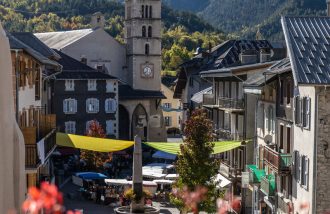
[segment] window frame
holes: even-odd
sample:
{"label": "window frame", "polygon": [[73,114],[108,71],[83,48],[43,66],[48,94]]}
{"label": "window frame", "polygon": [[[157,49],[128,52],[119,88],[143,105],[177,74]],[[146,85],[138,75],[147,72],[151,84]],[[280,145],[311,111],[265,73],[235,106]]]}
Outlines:
{"label": "window frame", "polygon": [[[108,113],[116,113],[118,109],[117,105],[118,106],[117,100],[113,98],[107,98],[105,101],[105,112]],[[114,103],[115,108],[114,109],[110,109],[110,106],[111,102],[115,102]]]}
{"label": "window frame", "polygon": [[[86,113],[92,114],[96,114],[99,113],[99,100],[96,98],[90,98],[86,99]],[[94,109],[92,110],[89,109],[90,105],[94,106]],[[96,103],[93,103],[94,102]]]}
{"label": "window frame", "polygon": [[88,91],[97,91],[97,80],[88,80],[88,84],[87,82],[88,87]]}
{"label": "window frame", "polygon": [[74,121],[68,121],[64,123],[65,127],[65,133],[70,134],[75,134],[76,132],[76,122]]}
{"label": "window frame", "polygon": [[[76,114],[77,112],[77,101],[76,99],[68,98],[69,99],[64,99],[63,102],[63,110],[64,114]],[[70,110],[70,102],[74,103],[72,104],[71,105],[73,105],[72,110],[73,111],[68,111]]]}
{"label": "window frame", "polygon": [[71,80],[65,80],[65,91],[74,91],[75,89],[75,80],[69,79]]}

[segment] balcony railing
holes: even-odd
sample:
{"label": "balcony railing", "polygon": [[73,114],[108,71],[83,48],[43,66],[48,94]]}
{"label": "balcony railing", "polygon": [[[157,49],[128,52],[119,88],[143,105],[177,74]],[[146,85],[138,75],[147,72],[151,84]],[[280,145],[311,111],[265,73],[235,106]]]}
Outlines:
{"label": "balcony railing", "polygon": [[228,162],[223,162],[221,163],[222,167],[223,168],[227,168],[228,172],[228,177],[234,177],[234,178],[242,175],[242,170],[244,170],[238,167],[239,166],[235,167],[231,166]]}
{"label": "balcony railing", "polygon": [[274,196],[275,194],[275,176],[273,175],[267,175],[261,178],[260,188],[263,193],[268,196]]}
{"label": "balcony railing", "polygon": [[37,168],[40,162],[38,156],[37,149],[37,145],[35,144],[33,145],[25,145],[25,167],[28,168]]}
{"label": "balcony railing", "polygon": [[282,154],[277,152],[270,148],[271,147],[266,146],[264,149],[264,160],[276,170],[279,172],[285,172],[290,171],[290,167],[292,163],[292,155],[290,154]]}
{"label": "balcony railing", "polygon": [[[27,169],[31,169],[39,167],[40,161],[38,154],[38,150],[37,143],[29,144],[26,143],[25,146],[25,166]],[[45,159],[55,147],[56,143],[56,133],[57,132],[53,131],[44,139],[44,151],[42,152],[45,156]]]}
{"label": "balcony railing", "polygon": [[259,183],[261,182],[261,178],[266,175],[264,170],[257,169],[259,168],[255,165],[247,165],[247,169],[249,173],[249,179],[250,183],[254,184]]}
{"label": "balcony railing", "polygon": [[214,94],[203,94],[203,105],[213,105],[217,104],[215,102],[215,98]]}
{"label": "balcony railing", "polygon": [[[283,212],[281,213],[285,213],[289,214],[292,213],[292,208],[291,210],[290,208],[290,201],[286,199],[284,199],[284,197],[279,196],[277,197],[278,209],[279,209]],[[290,209],[291,211],[290,213]]]}
{"label": "balcony railing", "polygon": [[235,140],[240,141],[238,140],[243,140],[243,138],[244,134],[242,133],[236,132],[232,133],[230,130],[220,129],[216,129],[218,130],[215,130],[216,135],[218,139],[225,140]]}
{"label": "balcony railing", "polygon": [[244,110],[244,100],[242,99],[236,99],[230,98],[220,97],[218,100],[219,107],[222,108],[236,110]]}

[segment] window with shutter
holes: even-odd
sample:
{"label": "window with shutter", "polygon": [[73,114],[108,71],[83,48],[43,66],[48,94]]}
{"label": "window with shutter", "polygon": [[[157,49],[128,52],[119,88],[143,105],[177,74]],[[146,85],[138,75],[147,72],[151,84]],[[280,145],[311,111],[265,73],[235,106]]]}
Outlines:
{"label": "window with shutter", "polygon": [[110,99],[106,99],[105,102],[105,109],[106,113],[115,113],[117,110],[117,101],[115,99],[109,98]]}
{"label": "window with shutter", "polygon": [[89,113],[98,113],[99,111],[99,100],[95,98],[90,98],[86,100],[86,112]]}
{"label": "window with shutter", "polygon": [[65,91],[74,91],[74,80],[66,80],[65,83]]}
{"label": "window with shutter", "polygon": [[97,89],[97,84],[96,80],[88,80],[88,91],[96,91]]}
{"label": "window with shutter", "polygon": [[305,123],[304,127],[308,129],[310,128],[310,123],[311,107],[311,100],[308,96],[306,99],[306,105],[305,110],[306,108],[305,119]]}
{"label": "window with shutter", "polygon": [[298,125],[299,126],[301,122],[301,113],[300,98],[298,95],[295,99],[295,121],[296,125]]}
{"label": "window with shutter", "polygon": [[306,156],[301,156],[301,185],[305,186],[306,184],[306,169],[307,171],[306,166],[306,160],[305,162]]}
{"label": "window with shutter", "polygon": [[69,122],[65,122],[65,132],[69,134],[75,134],[76,132],[76,122],[72,121],[67,121]]}
{"label": "window with shutter", "polygon": [[300,181],[300,158],[299,151],[295,151],[294,154],[294,170],[295,168],[294,172],[294,176],[297,182],[299,183]]}
{"label": "window with shutter", "polygon": [[111,120],[107,120],[109,121],[106,121],[106,134],[109,135],[115,135],[115,121]]}
{"label": "window with shutter", "polygon": [[74,99],[65,99],[63,102],[63,112],[66,114],[75,114],[77,111],[77,101]]}
{"label": "window with shutter", "polygon": [[305,156],[305,175],[304,173],[305,179],[304,178],[305,181],[305,185],[303,185],[307,188],[308,188],[309,174],[309,158],[308,160],[307,156]]}
{"label": "window with shutter", "polygon": [[269,108],[264,110],[266,111],[265,116],[266,114],[265,120],[266,130],[269,131]]}
{"label": "window with shutter", "polygon": [[106,92],[109,93],[116,93],[117,89],[117,82],[112,80],[107,80],[106,83]]}

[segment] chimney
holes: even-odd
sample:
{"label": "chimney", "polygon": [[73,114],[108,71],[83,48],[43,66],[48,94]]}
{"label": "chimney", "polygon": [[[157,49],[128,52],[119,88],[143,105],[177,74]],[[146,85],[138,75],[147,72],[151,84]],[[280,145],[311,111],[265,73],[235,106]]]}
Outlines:
{"label": "chimney", "polygon": [[101,28],[104,29],[105,24],[105,20],[104,16],[101,12],[97,12],[93,14],[91,20],[91,25],[93,29],[97,28]]}
{"label": "chimney", "polygon": [[327,16],[329,16],[330,18],[330,0],[325,1],[327,2]]}

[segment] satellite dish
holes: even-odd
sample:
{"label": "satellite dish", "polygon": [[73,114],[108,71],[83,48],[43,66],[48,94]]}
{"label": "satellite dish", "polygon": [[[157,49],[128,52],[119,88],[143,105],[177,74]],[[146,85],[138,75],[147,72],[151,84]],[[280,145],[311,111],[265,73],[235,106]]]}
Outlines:
{"label": "satellite dish", "polygon": [[267,144],[271,144],[273,141],[273,136],[271,135],[266,135],[264,138],[265,143]]}

